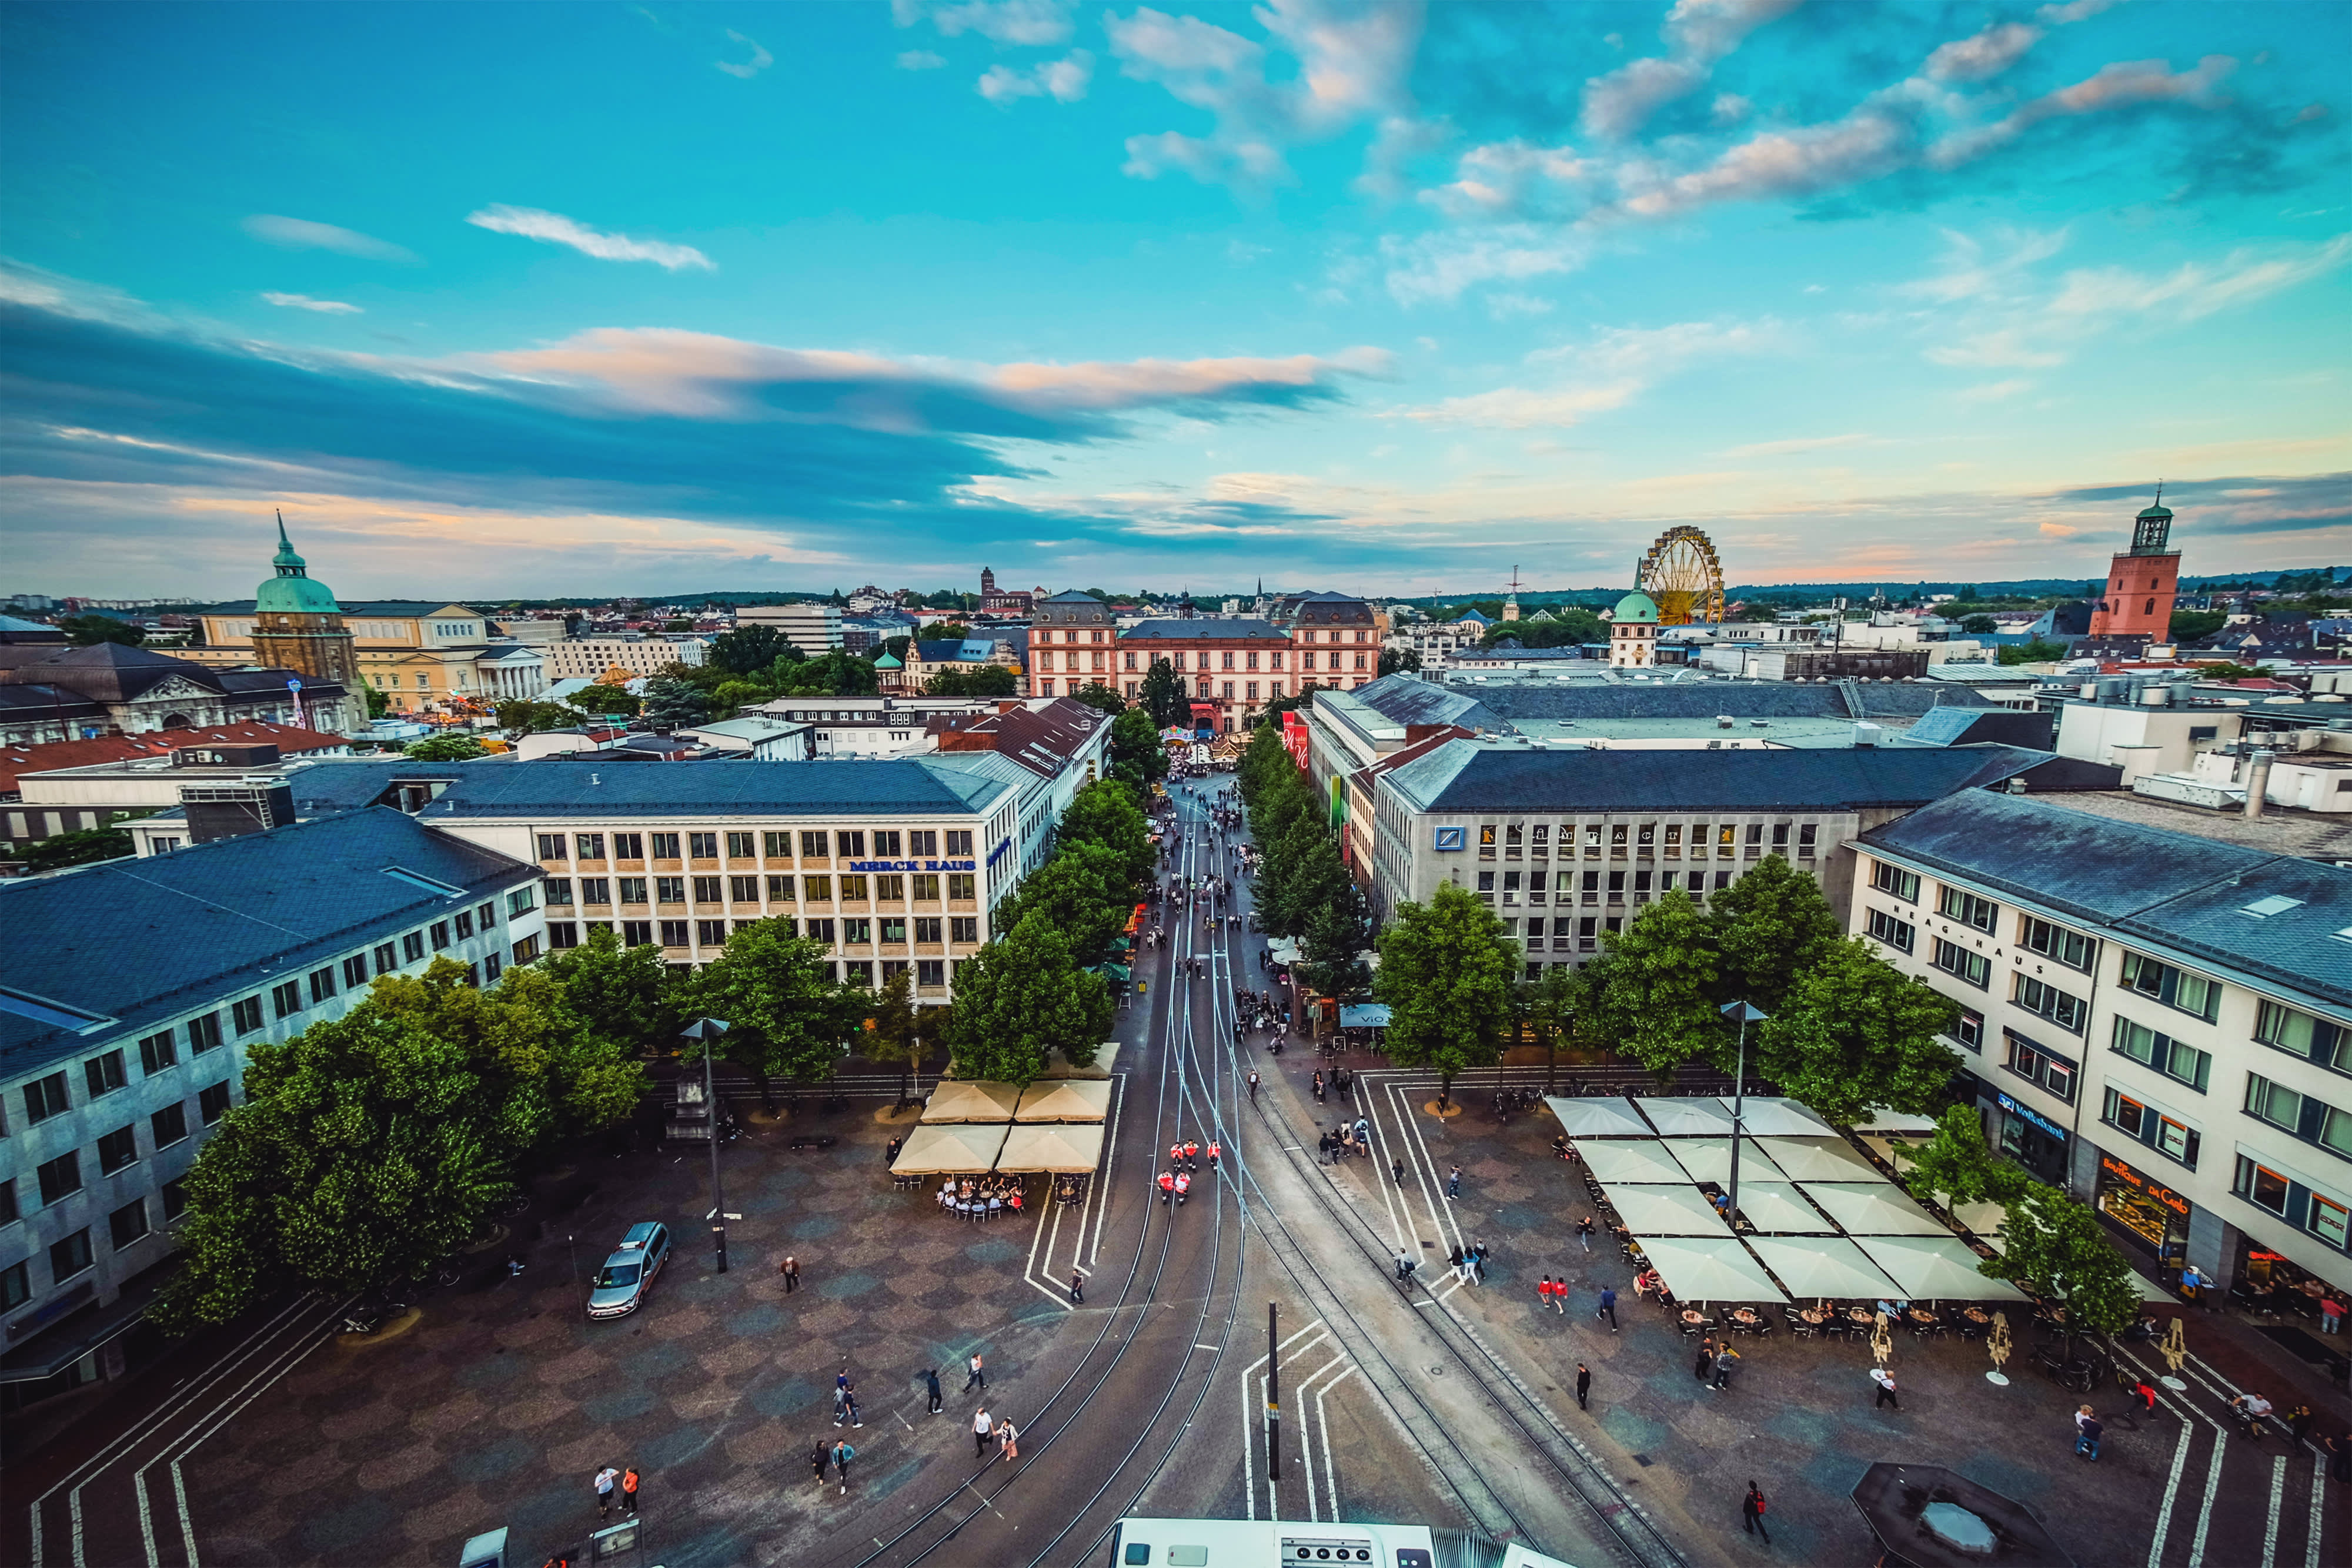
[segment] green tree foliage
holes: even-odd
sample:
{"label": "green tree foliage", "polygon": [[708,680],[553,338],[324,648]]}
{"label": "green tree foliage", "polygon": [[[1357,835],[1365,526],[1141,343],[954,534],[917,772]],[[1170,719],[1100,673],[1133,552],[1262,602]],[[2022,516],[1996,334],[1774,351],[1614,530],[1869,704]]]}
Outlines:
{"label": "green tree foliage", "polygon": [[560,703],[545,703],[524,700],[512,700],[498,704],[494,711],[499,727],[511,732],[538,733],[568,728],[584,723],[587,715]]}
{"label": "green tree foliage", "polygon": [[878,691],[878,676],[871,661],[843,650],[835,650],[822,656],[788,663],[780,661],[770,667],[771,695],[793,696],[846,696],[872,695]]}
{"label": "green tree foliage", "polygon": [[2038,663],[2049,663],[2067,658],[2069,645],[2036,640],[2025,643],[2000,646],[1998,651],[1999,664],[2010,666]]}
{"label": "green tree foliage", "polygon": [[741,925],[730,935],[719,956],[684,981],[680,1001],[684,1015],[717,1019],[730,1025],[719,1048],[721,1055],[751,1073],[767,1102],[775,1078],[809,1084],[832,1079],[847,1039],[869,1013],[870,994],[834,980],[830,948],[824,943],[793,936],[788,920],[764,919]]}
{"label": "green tree foliage", "polygon": [[1516,994],[1517,1015],[1527,1032],[1531,1033],[1547,1051],[1547,1089],[1551,1086],[1556,1071],[1557,1051],[1562,1043],[1570,1041],[1586,999],[1578,977],[1584,971],[1557,963],[1543,968],[1539,980],[1521,983]]}
{"label": "green tree foliage", "polygon": [[1323,904],[1305,921],[1301,943],[1304,957],[1298,977],[1312,992],[1349,1002],[1359,998],[1370,989],[1371,971],[1360,956],[1364,948],[1364,923],[1357,913],[1352,895]]}
{"label": "green tree foliage", "polygon": [[2201,611],[2175,609],[2170,615],[2168,627],[2168,636],[2176,643],[2193,642],[2209,637],[2221,631],[2228,622],[2227,611]]}
{"label": "green tree foliage", "polygon": [[539,966],[562,984],[572,1006],[626,1055],[642,1056],[669,1048],[686,1021],[672,993],[677,988],[658,946],[649,944],[627,946],[608,925],[590,930],[579,946],[549,954]]}
{"label": "green tree foliage", "polygon": [[133,855],[134,844],[130,833],[116,827],[73,831],[19,845],[16,855],[25,861],[29,871],[37,873]]}
{"label": "green tree foliage", "polygon": [[1326,910],[1354,907],[1354,886],[1334,842],[1317,812],[1309,810],[1292,813],[1286,827],[1267,850],[1254,885],[1260,927],[1275,936],[1305,937]]}
{"label": "green tree foliage", "polygon": [[1065,840],[1055,856],[1023,881],[1013,894],[998,905],[992,923],[999,929],[1009,929],[1033,913],[1068,941],[1076,965],[1087,968],[1103,961],[1131,913],[1136,885],[1129,861],[1118,851],[1100,842]]}
{"label": "green tree foliage", "polygon": [[691,682],[667,671],[647,680],[643,704],[643,715],[650,723],[673,729],[705,723],[709,714],[709,696]]}
{"label": "green tree foliage", "polygon": [[1795,980],[1778,1012],[1749,1035],[1759,1071],[1835,1124],[1854,1124],[1881,1106],[1909,1113],[1927,1113],[1944,1103],[1958,1059],[1938,1036],[1955,1024],[1958,1006],[1935,990],[1878,959],[1859,936],[1836,945]]}
{"label": "green tree foliage", "polygon": [[1128,710],[1127,701],[1111,687],[1099,681],[1090,681],[1082,687],[1069,694],[1072,698],[1115,718]]}
{"label": "green tree foliage", "polygon": [[1708,922],[1683,891],[1675,888],[1639,912],[1621,932],[1602,934],[1601,956],[1587,967],[1588,1004],[1586,1017],[1591,1036],[1633,1057],[1662,1078],[1686,1061],[1699,1058],[1730,1069],[1735,1045],[1717,1011],[1719,967]]}
{"label": "green tree foliage", "polygon": [[1423,667],[1423,661],[1418,652],[1409,649],[1401,650],[1383,648],[1378,658],[1377,673],[1382,676],[1403,672],[1419,672]]}
{"label": "green tree foliage", "polygon": [[365,703],[367,717],[371,720],[382,718],[390,711],[391,700],[387,694],[370,684],[362,676],[359,682],[359,690]]}
{"label": "green tree foliage", "polygon": [[103,613],[88,612],[63,618],[55,623],[66,633],[68,643],[75,646],[89,646],[109,643],[135,646],[146,642],[144,628]]}
{"label": "green tree foliage", "polygon": [[740,625],[712,639],[707,654],[709,664],[731,674],[749,675],[765,671],[792,646],[786,633],[776,626],[761,624]]}
{"label": "green tree foliage", "polygon": [[1165,660],[1154,660],[1139,685],[1138,699],[1159,730],[1187,724],[1190,716],[1190,699],[1181,680]]}
{"label": "green tree foliage", "polygon": [[969,625],[955,622],[946,622],[923,629],[923,641],[963,640],[973,635]]}
{"label": "green tree foliage", "polygon": [[982,697],[1004,697],[1018,695],[1019,678],[1008,665],[988,664],[971,669],[942,669],[929,678],[925,687],[925,695],[943,696]]}
{"label": "green tree foliage", "polygon": [[1961,632],[1973,635],[1990,634],[1998,631],[1998,623],[1992,615],[1987,614],[1974,614],[1963,618],[1960,623]]}
{"label": "green tree foliage", "polygon": [[2230,663],[2200,665],[2196,673],[2197,679],[2203,681],[2234,681],[2268,678],[2274,672],[2260,667]]}
{"label": "green tree foliage", "polygon": [[1938,1120],[1936,1134],[1924,1145],[1916,1145],[1901,1155],[1901,1173],[1912,1193],[1922,1196],[1940,1195],[1947,1207],[1990,1201],[2005,1205],[2021,1197],[2032,1182],[2020,1168],[1997,1157],[1985,1141],[1979,1113],[1971,1105],[1950,1106]]}
{"label": "green tree foliage", "polygon": [[1517,641],[1522,647],[1530,649],[1569,646],[1609,640],[1609,626],[1592,612],[1574,606],[1562,606],[1552,609],[1553,621],[1539,622],[1498,622],[1488,630],[1481,643],[1490,647],[1506,639]]}
{"label": "green tree foliage", "polygon": [[1391,1009],[1387,1038],[1390,1058],[1396,1065],[1440,1073],[1443,1099],[1450,1099],[1451,1082],[1462,1072],[1497,1062],[1513,1019],[1514,977],[1519,967],[1517,949],[1504,937],[1500,920],[1470,894],[1450,884],[1441,884],[1428,904],[1405,903],[1378,941],[1381,961],[1372,993]]}
{"label": "green tree foliage", "polygon": [[441,762],[469,760],[488,754],[480,740],[471,735],[453,731],[435,735],[412,742],[405,748],[405,756],[421,760]]}
{"label": "green tree foliage", "polygon": [[883,1065],[897,1064],[902,1069],[898,1103],[904,1105],[908,1100],[909,1078],[919,1063],[923,1048],[923,1021],[912,998],[912,970],[902,968],[874,993],[858,1047],[866,1058]]}
{"label": "green tree foliage", "polygon": [[2091,1208],[2053,1186],[2036,1182],[2007,1203],[2000,1254],[1979,1261],[1979,1272],[2033,1288],[2066,1302],[2069,1333],[2083,1329],[2107,1334],[2118,1333],[2137,1317],[2141,1298],[2136,1273],[2100,1226]]}
{"label": "green tree foliage", "polygon": [[1156,868],[1158,852],[1150,841],[1148,822],[1129,786],[1116,779],[1103,779],[1077,789],[1059,823],[1059,841],[1063,845],[1097,844],[1115,854],[1126,878],[1122,900],[1141,887]]}
{"label": "green tree foliage", "polygon": [[1169,769],[1168,758],[1158,730],[1148,712],[1140,706],[1120,710],[1113,720],[1108,745],[1112,776],[1127,785],[1139,800],[1150,799],[1150,786],[1165,779]]}
{"label": "green tree foliage", "polygon": [[1705,915],[1717,956],[1717,1001],[1747,1000],[1767,1013],[1776,1013],[1798,976],[1816,965],[1844,938],[1839,921],[1814,880],[1778,854],[1760,859],[1727,888],[1714,894]]}
{"label": "green tree foliage", "polygon": [[1076,1066],[1090,1065],[1112,1025],[1116,1006],[1103,979],[1076,967],[1070,942],[1033,912],[999,939],[985,945],[957,971],[957,1000],[950,1040],[957,1073],[961,1077],[1025,1084],[1039,1077],[1055,1052]]}
{"label": "green tree foliage", "polygon": [[170,1333],[231,1320],[261,1294],[289,1283],[350,1291],[416,1279],[480,1231],[492,1206],[511,1194],[519,1164],[553,1139],[625,1116],[640,1091],[636,1069],[591,1030],[553,978],[526,967],[491,992],[475,991],[461,967],[443,957],[418,977],[386,977],[342,1018],[319,1021],[289,1041],[252,1045],[244,1079],[246,1103],[229,1111],[186,1178],[192,1208],[177,1237],[187,1260],[152,1313]]}

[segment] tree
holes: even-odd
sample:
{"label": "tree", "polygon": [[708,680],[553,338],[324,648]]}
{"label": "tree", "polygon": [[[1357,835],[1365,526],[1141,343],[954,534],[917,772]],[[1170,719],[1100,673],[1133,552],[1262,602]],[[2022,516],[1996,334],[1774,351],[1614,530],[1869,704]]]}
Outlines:
{"label": "tree", "polygon": [[464,968],[446,959],[436,961],[423,975],[387,975],[373,982],[366,1004],[463,1049],[468,1061],[492,1067],[502,1081],[514,1086],[500,1121],[517,1155],[614,1124],[629,1115],[644,1092],[643,1068],[619,1038],[583,1010],[561,978],[535,965],[510,969],[499,985],[485,990],[471,984]]}
{"label": "tree", "polygon": [[1987,614],[1971,614],[1961,620],[1960,626],[1962,631],[1972,635],[1992,634],[1998,631],[1998,623],[1992,615]]}
{"label": "tree", "polygon": [[866,1015],[871,998],[866,991],[835,982],[830,947],[824,943],[792,936],[790,921],[765,918],[739,926],[729,936],[719,956],[684,982],[682,1000],[688,1014],[719,1019],[731,1026],[720,1044],[720,1053],[752,1074],[766,1105],[772,1105],[772,1081],[779,1076],[793,1082],[820,1082],[832,1079],[848,1037]]}
{"label": "tree", "polygon": [[1139,700],[1157,728],[1163,730],[1184,723],[1190,716],[1190,699],[1171,666],[1164,661],[1155,659],[1139,685]]}
{"label": "tree", "polygon": [[1354,885],[1318,814],[1309,810],[1291,813],[1287,825],[1267,848],[1255,884],[1259,926],[1274,936],[1302,937],[1324,910],[1352,905]]}
{"label": "tree", "polygon": [[1816,965],[1798,977],[1777,1013],[1753,1032],[1760,1074],[1833,1124],[1852,1126],[1882,1106],[1908,1113],[1926,1113],[1943,1103],[1958,1060],[1939,1037],[1957,1022],[1957,1005],[1927,985],[1893,968],[1873,955],[1865,939],[1855,936],[1829,949]]}
{"label": "tree", "polygon": [[1108,745],[1112,775],[1127,785],[1139,800],[1150,798],[1150,787],[1165,778],[1169,770],[1168,758],[1159,731],[1147,710],[1139,707],[1123,708],[1112,721]]}
{"label": "tree", "polygon": [[2002,646],[1998,651],[1999,664],[2011,666],[2034,663],[2050,663],[2066,658],[2070,650],[2066,644],[2044,642],[2038,639],[2025,643]]}
{"label": "tree", "polygon": [[1072,698],[1115,718],[1128,710],[1128,702],[1111,687],[1099,681],[1090,681],[1082,687],[1069,694]]}
{"label": "tree", "polygon": [[2199,665],[2195,677],[2201,681],[2234,681],[2267,678],[2274,673],[2266,669],[2232,663]]}
{"label": "tree", "polygon": [[1927,1142],[1902,1154],[1906,1184],[1916,1196],[1941,1195],[1948,1207],[1990,1201],[2005,1205],[2021,1197],[2032,1181],[2018,1167],[1996,1157],[1985,1141],[1979,1113],[1972,1105],[1959,1104],[1949,1107],[1938,1120],[1937,1133]]}
{"label": "tree", "polygon": [[[940,622],[925,629],[928,634],[924,640],[954,640],[959,641],[969,639],[972,634],[971,628],[964,623],[954,622]],[[942,606],[942,608],[961,608],[961,606]]]}
{"label": "tree", "polygon": [[441,762],[469,760],[488,754],[479,739],[471,735],[454,732],[444,732],[413,742],[405,749],[405,756],[419,760]]}
{"label": "tree", "polygon": [[2196,642],[2220,632],[2228,622],[2227,611],[2199,611],[2175,609],[2169,617],[2167,635],[2175,643]]}
{"label": "tree", "polygon": [[1442,883],[1427,904],[1404,903],[1377,944],[1381,962],[1374,980],[1373,994],[1391,1009],[1387,1039],[1391,1061],[1399,1066],[1438,1072],[1442,1082],[1440,1105],[1450,1103],[1450,1084],[1461,1072],[1498,1062],[1512,1009],[1514,977],[1519,966],[1517,949],[1504,939],[1499,919],[1461,888]]}
{"label": "tree", "polygon": [[562,704],[517,700],[498,703],[494,710],[496,719],[500,727],[511,732],[538,733],[568,728],[585,722],[586,715]]}
{"label": "tree", "polygon": [[1547,1052],[1547,1091],[1554,1087],[1557,1051],[1563,1038],[1570,1035],[1584,999],[1577,978],[1582,971],[1557,963],[1543,968],[1539,980],[1521,984],[1517,994],[1517,1016],[1544,1046]]}
{"label": "tree", "polygon": [[1679,888],[1641,910],[1621,932],[1601,935],[1602,954],[1591,967],[1587,1019],[1593,1033],[1664,1079],[1685,1061],[1699,1058],[1730,1069],[1734,1045],[1716,1009],[1720,966],[1707,920]]}
{"label": "tree", "polygon": [[2067,1303],[2066,1337],[2082,1328],[2104,1334],[2116,1333],[2137,1318],[2141,1301],[2137,1274],[2099,1225],[2092,1210],[2056,1187],[2035,1181],[2007,1204],[1999,1255],[1979,1261],[1980,1273],[2029,1286]]}
{"label": "tree", "polygon": [[921,1049],[919,1012],[912,1000],[912,971],[902,968],[875,992],[863,1041],[865,1054],[878,1064],[898,1063],[902,1070],[898,1105],[902,1107],[909,1103],[910,1076],[919,1062]]}
{"label": "tree", "polygon": [[1346,1001],[1360,997],[1370,988],[1371,971],[1360,956],[1364,946],[1363,922],[1357,916],[1352,898],[1325,904],[1306,920],[1301,941],[1304,961],[1300,967],[1300,979],[1315,993]]}
{"label": "tree", "polygon": [[819,657],[772,666],[773,674],[787,685],[775,695],[799,696],[842,696],[871,695],[878,691],[878,676],[871,661],[845,650],[835,650]]}
{"label": "tree", "polygon": [[146,634],[142,627],[104,613],[89,612],[66,617],[56,623],[66,634],[68,642],[74,646],[89,646],[108,643],[135,646],[144,643]]}
{"label": "tree", "polygon": [[678,989],[658,946],[650,944],[625,946],[609,925],[591,929],[578,947],[550,953],[539,966],[562,984],[573,1007],[628,1055],[642,1056],[668,1048],[686,1020],[674,993]]}
{"label": "tree", "polygon": [[643,704],[644,716],[655,726],[671,729],[700,724],[709,716],[709,699],[703,692],[685,678],[665,672],[647,680]]}
{"label": "tree", "polygon": [[1102,977],[1077,968],[1069,941],[1034,913],[1025,915],[1005,936],[987,944],[960,967],[956,977],[958,997],[950,1040],[959,1076],[1025,1085],[1040,1075],[1056,1051],[1074,1066],[1090,1065],[1112,1023],[1116,1006]]}
{"label": "tree", "polygon": [[1063,934],[1072,948],[1074,962],[1085,968],[1102,962],[1132,912],[1134,885],[1128,861],[1118,851],[1098,841],[1069,841],[996,909],[992,924],[1007,930],[1032,913],[1042,916],[1049,927]]}
{"label": "tree", "polygon": [[1712,934],[1718,967],[1717,1001],[1748,1001],[1768,1014],[1776,1013],[1797,977],[1843,940],[1842,925],[1814,880],[1777,853],[1759,861],[1727,888],[1713,894],[1705,916]]}
{"label": "tree", "polygon": [[125,857],[136,852],[131,834],[116,827],[71,831],[18,845],[17,853],[26,862],[28,871],[36,873]]}
{"label": "tree", "polygon": [[371,721],[383,717],[389,712],[391,705],[389,695],[368,683],[364,677],[360,677],[359,688],[366,706],[367,716]]}
{"label": "tree", "polygon": [[1383,648],[1379,656],[1377,669],[1379,674],[1383,676],[1402,672],[1419,672],[1423,667],[1422,658],[1418,652],[1409,649],[1401,650]]}
{"label": "tree", "polygon": [[952,668],[941,670],[929,678],[925,686],[926,695],[945,696],[993,697],[1012,696],[1017,694],[1019,679],[1010,667],[999,664],[987,664],[968,670]]}
{"label": "tree", "polygon": [[739,626],[712,639],[707,654],[710,664],[730,674],[747,675],[768,669],[782,653],[792,646],[786,632],[775,626],[757,623]]}
{"label": "tree", "polygon": [[1095,843],[1115,852],[1127,877],[1121,897],[1139,888],[1155,872],[1159,853],[1150,841],[1148,823],[1129,787],[1116,779],[1103,779],[1079,789],[1064,812],[1058,827],[1061,844]]}

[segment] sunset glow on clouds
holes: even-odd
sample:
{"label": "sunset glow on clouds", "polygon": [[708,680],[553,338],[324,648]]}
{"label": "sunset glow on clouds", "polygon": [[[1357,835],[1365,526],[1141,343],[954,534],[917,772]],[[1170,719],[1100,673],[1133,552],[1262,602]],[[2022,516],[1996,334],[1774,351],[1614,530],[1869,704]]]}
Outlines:
{"label": "sunset glow on clouds", "polygon": [[2193,572],[2352,561],[2347,104],[2329,63],[2352,54],[2347,7],[2116,5],[1838,5],[1711,0],[1641,6],[1077,5],[1075,0],[900,0],[889,5],[569,8],[559,28],[515,8],[165,8],[11,7],[0,23],[16,70],[0,124],[16,155],[0,230],[0,416],[17,587],[57,592],[249,592],[271,508],[284,507],[319,574],[351,597],[963,583],[988,563],[1008,580],[1132,587],[1274,582],[1395,590],[1617,583],[1663,526],[1706,527],[1738,581],[2094,573],[2160,476]]}

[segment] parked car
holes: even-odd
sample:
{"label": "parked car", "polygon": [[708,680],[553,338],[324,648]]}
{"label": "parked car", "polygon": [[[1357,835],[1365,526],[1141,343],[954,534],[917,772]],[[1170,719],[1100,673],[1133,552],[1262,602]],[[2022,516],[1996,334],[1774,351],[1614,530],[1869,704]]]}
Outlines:
{"label": "parked car", "polygon": [[598,1271],[586,1309],[591,1319],[620,1317],[637,1310],[669,1256],[670,1239],[666,1227],[656,1222],[642,1222],[632,1227]]}

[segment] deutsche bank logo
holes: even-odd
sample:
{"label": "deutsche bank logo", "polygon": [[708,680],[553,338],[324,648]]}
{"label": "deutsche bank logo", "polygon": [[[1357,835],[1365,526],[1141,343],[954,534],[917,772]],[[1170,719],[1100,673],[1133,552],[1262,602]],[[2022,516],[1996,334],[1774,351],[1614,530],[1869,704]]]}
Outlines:
{"label": "deutsche bank logo", "polygon": [[1465,848],[1466,829],[1462,826],[1439,826],[1434,829],[1434,849],[1439,852],[1460,852]]}

